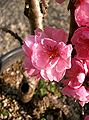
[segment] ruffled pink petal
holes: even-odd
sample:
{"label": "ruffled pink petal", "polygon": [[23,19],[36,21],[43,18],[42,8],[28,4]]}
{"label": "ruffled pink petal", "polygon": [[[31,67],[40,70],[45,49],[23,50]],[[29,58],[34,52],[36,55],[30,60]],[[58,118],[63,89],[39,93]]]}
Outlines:
{"label": "ruffled pink petal", "polygon": [[66,95],[70,97],[74,97],[75,99],[76,95],[76,90],[68,86],[67,86],[63,88],[62,91],[63,95]]}
{"label": "ruffled pink petal", "polygon": [[[68,84],[70,81],[70,79],[67,79],[67,78],[62,81],[62,82],[64,86],[68,86]],[[65,75],[65,77],[66,77],[66,76]]]}
{"label": "ruffled pink petal", "polygon": [[23,41],[24,43],[25,41],[26,47],[27,45],[30,49],[32,47],[35,41],[34,37],[35,39],[34,35],[29,35],[25,37]]}
{"label": "ruffled pink petal", "polygon": [[40,71],[35,68],[34,67],[31,62],[31,60],[27,57],[25,57],[23,64],[23,65],[29,76],[35,76],[39,75],[40,77]]}
{"label": "ruffled pink petal", "polygon": [[41,39],[45,38],[45,35],[43,31],[39,28],[38,27],[35,31],[35,43],[36,43],[40,44],[41,40]]}
{"label": "ruffled pink petal", "polygon": [[74,89],[68,86],[67,86],[63,88],[62,91],[63,95],[67,95],[67,96],[75,98],[75,99],[80,101],[79,102],[83,107],[85,103],[89,102],[89,99],[88,101],[87,96],[89,96],[89,94],[83,86],[77,89]]}
{"label": "ruffled pink petal", "polygon": [[52,73],[54,77],[54,81],[59,82],[61,79],[62,81],[62,79],[64,76],[66,72],[66,70],[62,71],[63,72],[58,72],[55,70],[53,71],[52,69]]}
{"label": "ruffled pink petal", "polygon": [[66,70],[65,70],[58,72],[57,73],[56,67],[59,59],[57,58],[56,58],[50,62],[46,67],[46,71],[47,77],[48,77],[50,81],[54,81],[53,80],[58,82],[64,77]]}
{"label": "ruffled pink petal", "polygon": [[85,74],[84,73],[80,73],[77,77],[74,77],[69,79],[67,84],[71,87],[75,89],[77,89],[81,86],[82,86],[83,83],[85,79]]}
{"label": "ruffled pink petal", "polygon": [[[62,42],[66,43],[68,38],[68,34],[63,30],[65,29],[59,29],[54,32],[54,30],[52,34],[52,39],[53,39],[58,42]],[[60,38],[60,39],[59,40],[59,38]]]}
{"label": "ruffled pink petal", "polygon": [[89,59],[89,28],[83,27],[78,29],[77,29],[74,34],[71,40],[73,44],[74,46],[75,44],[76,53],[77,51],[77,56],[76,57],[80,59]]}
{"label": "ruffled pink petal", "polygon": [[87,98],[88,95],[89,97],[89,91],[88,93],[84,86],[81,86],[78,90],[77,88],[76,94],[79,100],[85,102],[86,101],[87,103],[87,99],[89,101]]}
{"label": "ruffled pink petal", "polygon": [[32,51],[33,50],[29,49],[30,48],[25,45],[27,44],[23,44],[22,47],[23,50],[25,55],[23,56],[27,55],[25,56],[31,57]]}
{"label": "ruffled pink petal", "polygon": [[43,31],[39,28],[38,27],[35,31],[35,35],[40,36],[42,32]]}
{"label": "ruffled pink petal", "polygon": [[47,76],[46,70],[45,69],[41,69],[41,73],[40,71],[41,76],[46,80],[50,80],[49,79]]}
{"label": "ruffled pink petal", "polygon": [[46,72],[46,75],[50,81],[53,81],[55,77],[56,80],[57,78],[57,77],[54,73],[57,71],[55,70],[58,60],[58,58],[55,58],[49,62],[45,69],[46,70],[45,74]]}
{"label": "ruffled pink petal", "polygon": [[47,64],[49,60],[49,56],[48,55],[42,47],[43,46],[41,46],[38,44],[34,44],[33,49],[32,58],[32,62],[34,66],[35,67],[40,70],[44,68]]}
{"label": "ruffled pink petal", "polygon": [[83,83],[85,80],[85,76],[86,78],[85,73],[79,73],[77,76],[78,81],[80,84],[84,84]]}
{"label": "ruffled pink petal", "polygon": [[49,67],[46,68],[46,73],[49,80],[52,81],[54,80],[54,75],[53,77],[52,70],[54,70]]}
{"label": "ruffled pink petal", "polygon": [[85,26],[89,27],[89,11],[88,13],[89,9],[89,1],[87,0],[82,0],[81,2],[80,0],[80,5],[78,5],[78,6],[75,10],[75,19],[79,27],[81,26]]}
{"label": "ruffled pink petal", "polygon": [[62,72],[63,71],[66,69],[66,62],[64,60],[60,58],[56,67],[56,71],[58,72]]}
{"label": "ruffled pink petal", "polygon": [[70,67],[67,63],[66,61],[61,58],[59,58],[59,60],[56,66],[56,71],[59,72],[63,72],[65,70],[70,68]]}
{"label": "ruffled pink petal", "polygon": [[29,57],[31,56],[32,51],[32,47],[35,41],[34,40],[34,36],[33,35],[29,35],[26,37],[25,38],[23,42],[22,48],[23,48],[25,54]]}
{"label": "ruffled pink petal", "polygon": [[72,49],[72,45],[68,45],[64,46],[63,47],[62,49],[61,45],[59,45],[60,52],[59,50],[60,54],[60,56],[64,59],[66,60],[67,58],[71,57]]}
{"label": "ruffled pink petal", "polygon": [[45,51],[50,52],[56,45],[57,47],[57,45],[56,41],[52,41],[54,40],[47,38],[45,38],[41,40],[41,45],[43,46],[44,50],[47,50]]}
{"label": "ruffled pink petal", "polygon": [[44,31],[46,35],[46,37],[48,37],[56,41],[57,42],[62,42],[66,43],[67,42],[68,34],[63,30],[65,29],[58,29],[50,27],[46,27],[44,30]]}
{"label": "ruffled pink petal", "polygon": [[53,81],[53,80],[58,82],[64,77],[66,70],[65,70],[61,72],[57,72],[56,70],[57,58],[56,59],[50,62],[46,67],[46,68],[41,70],[41,76],[45,79],[52,81]]}
{"label": "ruffled pink petal", "polygon": [[57,82],[58,82],[64,77],[65,73],[65,71],[59,73],[54,69],[56,68],[51,69],[50,67],[46,69],[45,74],[47,76],[48,80],[53,81],[53,80]]}
{"label": "ruffled pink petal", "polygon": [[[76,58],[81,59],[89,59],[89,47],[83,44],[77,44],[75,47],[75,48],[77,51],[77,53]],[[81,45],[81,47],[77,47],[80,45]]]}
{"label": "ruffled pink petal", "polygon": [[[73,44],[81,43],[82,42],[87,43],[89,38],[89,28],[85,27],[80,27],[82,28],[78,28],[74,33],[71,40]],[[85,42],[85,40],[86,40],[86,41]]]}
{"label": "ruffled pink petal", "polygon": [[[66,75],[68,78],[72,78],[77,77],[80,73],[84,73],[85,75],[85,68],[83,62],[84,61],[81,61],[75,58],[73,58],[72,61],[72,66],[68,71],[67,69]],[[86,65],[86,67],[87,67],[87,66]]]}

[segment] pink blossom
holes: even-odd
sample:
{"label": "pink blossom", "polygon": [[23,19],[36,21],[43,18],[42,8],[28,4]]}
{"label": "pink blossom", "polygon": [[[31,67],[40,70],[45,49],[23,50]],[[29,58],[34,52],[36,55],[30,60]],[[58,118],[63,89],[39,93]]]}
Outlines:
{"label": "pink blossom", "polygon": [[75,0],[79,3],[75,5],[77,5],[75,11],[75,18],[76,22],[80,28],[80,26],[85,26],[89,27],[89,0]]}
{"label": "pink blossom", "polygon": [[89,115],[85,115],[87,116],[83,119],[85,120],[89,120]]}
{"label": "pink blossom", "polygon": [[62,2],[63,4],[64,0],[55,0],[56,2],[61,4]]}
{"label": "pink blossom", "polygon": [[78,59],[74,58],[72,60],[72,65],[71,69],[67,70],[66,76],[66,80],[64,80],[64,84],[65,86],[62,91],[64,95],[66,95],[70,97],[72,97],[76,100],[78,100],[82,107],[83,105],[84,107],[85,103],[88,103],[89,101],[89,87],[88,89],[89,85],[89,81],[88,83],[89,79],[89,62],[88,60],[84,61],[81,60],[80,62]]}
{"label": "pink blossom", "polygon": [[24,40],[24,43],[22,47],[24,52],[25,56],[24,60],[23,65],[29,76],[37,76],[37,78],[40,78],[40,74],[39,70],[38,70],[32,65],[31,58],[32,51],[31,47],[33,46],[34,42],[34,36],[32,35],[27,36]]}
{"label": "pink blossom", "polygon": [[67,95],[68,97],[72,97],[76,100],[79,101],[79,102],[82,107],[86,104],[84,103],[88,103],[89,101],[89,91],[86,90],[84,86],[79,87],[81,88],[75,89],[68,86],[67,86],[65,87],[64,87],[62,91],[63,95]]}
{"label": "pink blossom", "polygon": [[[31,65],[34,66],[35,70],[36,71],[40,71],[40,75],[45,79],[47,79],[53,81],[53,80],[58,81],[62,79],[65,74],[67,68],[68,70],[71,66],[71,58],[72,46],[70,45],[66,45],[67,34],[65,33],[63,29],[59,29],[48,27],[47,27],[43,30],[45,31],[41,31],[40,29],[38,29],[35,31],[35,35],[32,38],[28,37],[29,38],[24,40],[23,48],[25,52],[28,59],[25,62],[25,64],[29,63],[29,59],[30,59]],[[29,69],[28,70],[29,72]]]}
{"label": "pink blossom", "polygon": [[77,55],[75,56],[79,59],[89,59],[89,28],[85,27],[80,27],[82,28],[78,28],[74,33],[71,40],[73,45],[74,45],[74,46],[76,50]]}
{"label": "pink blossom", "polygon": [[83,83],[85,78],[85,74],[86,75],[88,71],[87,64],[85,63],[81,60],[81,61],[75,58],[73,58],[72,61],[72,66],[68,71],[67,69],[66,76],[67,78],[64,83],[68,84],[69,86],[76,89],[80,87]]}

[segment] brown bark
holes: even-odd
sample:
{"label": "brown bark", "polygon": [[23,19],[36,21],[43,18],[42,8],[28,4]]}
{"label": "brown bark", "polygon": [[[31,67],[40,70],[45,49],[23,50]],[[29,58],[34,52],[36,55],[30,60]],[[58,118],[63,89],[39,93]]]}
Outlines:
{"label": "brown bark", "polygon": [[74,5],[76,1],[75,0],[71,0],[69,1],[68,10],[70,10],[70,28],[69,33],[68,44],[72,43],[71,42],[71,37],[72,37],[74,32],[78,27],[76,22],[75,21],[74,10],[75,12],[75,5]]}
{"label": "brown bark", "polygon": [[29,20],[31,27],[31,34],[34,34],[34,30],[37,28],[43,29],[42,18],[43,20],[43,14],[41,13],[40,4],[39,0],[25,0],[25,8],[24,13]]}

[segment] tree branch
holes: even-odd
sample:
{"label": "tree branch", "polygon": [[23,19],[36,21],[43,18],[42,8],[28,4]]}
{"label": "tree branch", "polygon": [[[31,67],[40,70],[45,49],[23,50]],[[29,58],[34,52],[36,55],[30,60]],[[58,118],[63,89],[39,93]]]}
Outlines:
{"label": "tree branch", "polygon": [[37,28],[43,29],[42,18],[43,20],[43,14],[41,13],[40,4],[39,0],[25,0],[25,6],[24,13],[25,15],[29,20],[31,27],[31,34],[34,34],[34,30]]}
{"label": "tree branch", "polygon": [[20,45],[24,44],[22,43],[23,39],[22,41],[21,37],[19,37],[17,33],[15,33],[12,31],[4,27],[2,28],[0,28],[1,30],[6,32],[10,34],[16,39],[19,41]]}
{"label": "tree branch", "polygon": [[69,33],[68,44],[72,43],[71,42],[71,37],[72,37],[74,32],[78,27],[76,22],[75,21],[74,10],[75,12],[75,6],[74,5],[76,1],[75,0],[71,0],[69,1],[68,10],[70,10],[70,28]]}

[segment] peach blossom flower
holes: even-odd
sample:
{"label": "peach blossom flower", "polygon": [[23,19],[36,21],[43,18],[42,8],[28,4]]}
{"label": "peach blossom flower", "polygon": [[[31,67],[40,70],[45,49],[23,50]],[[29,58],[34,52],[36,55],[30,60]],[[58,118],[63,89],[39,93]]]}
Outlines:
{"label": "peach blossom flower", "polygon": [[66,95],[70,97],[72,97],[76,100],[78,100],[82,107],[83,105],[84,107],[85,103],[88,103],[89,101],[89,81],[88,83],[89,79],[89,61],[87,60],[85,61],[79,60],[75,58],[73,58],[72,61],[72,65],[71,69],[67,70],[66,77],[65,81],[64,79],[64,84],[65,86],[62,91],[64,95]]}
{"label": "peach blossom flower", "polygon": [[[27,52],[27,56],[25,56],[29,59],[26,61],[25,60],[25,64],[29,64],[29,60],[31,64],[35,69],[35,71],[40,71],[40,75],[45,79],[47,79],[53,81],[53,80],[58,81],[62,79],[65,74],[66,70],[67,69],[71,68],[71,58],[72,46],[70,45],[66,45],[67,35],[64,31],[63,29],[59,29],[48,27],[47,27],[43,30],[45,31],[40,31],[42,30],[38,29],[35,31],[35,34],[36,35],[27,37],[28,38],[24,40],[23,48],[25,52],[26,54]],[[29,71],[31,68],[27,70]]]}
{"label": "peach blossom flower", "polygon": [[89,27],[89,11],[88,13],[89,9],[89,0],[76,0],[78,3],[75,10],[75,18],[76,22],[80,28],[80,26],[85,26]]}
{"label": "peach blossom flower", "polygon": [[75,56],[79,59],[89,59],[89,28],[85,27],[80,27],[82,28],[78,28],[74,33],[71,40],[73,45],[74,45],[77,55]]}

